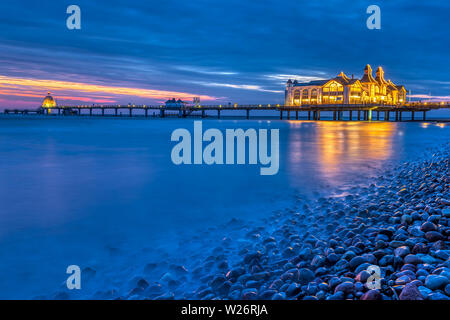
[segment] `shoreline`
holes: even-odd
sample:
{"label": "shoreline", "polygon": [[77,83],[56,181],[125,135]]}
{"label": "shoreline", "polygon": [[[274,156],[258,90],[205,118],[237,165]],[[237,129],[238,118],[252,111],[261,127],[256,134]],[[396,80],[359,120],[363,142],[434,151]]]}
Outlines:
{"label": "shoreline", "polygon": [[[299,197],[294,208],[276,211],[269,217],[253,222],[233,219],[224,226],[212,227],[193,238],[180,238],[179,250],[184,255],[174,260],[154,261],[146,264],[129,282],[127,290],[99,290],[90,298],[97,299],[182,299],[209,300],[213,299],[250,300],[290,299],[307,300],[423,300],[450,300],[450,214],[449,167],[450,143],[445,143],[438,151],[387,170],[370,184],[344,196],[326,196],[311,202]],[[370,275],[367,270],[371,265],[379,266],[381,272],[380,289],[369,289],[366,285]],[[227,235],[214,245],[209,241],[212,234],[217,236],[217,231]],[[77,298],[61,291],[53,295],[54,299]],[[190,251],[182,249],[187,243],[191,246]]]}

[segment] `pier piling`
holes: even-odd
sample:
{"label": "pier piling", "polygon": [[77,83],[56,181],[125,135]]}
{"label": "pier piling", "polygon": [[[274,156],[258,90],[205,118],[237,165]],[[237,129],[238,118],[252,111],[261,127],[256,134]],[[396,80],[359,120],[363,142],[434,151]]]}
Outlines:
{"label": "pier piling", "polygon": [[[402,105],[370,104],[351,104],[353,105],[340,104],[316,105],[316,104],[296,106],[274,105],[233,105],[191,106],[187,105],[180,108],[161,105],[156,106],[146,105],[97,105],[55,106],[51,108],[23,109],[5,109],[4,114],[34,114],[57,115],[77,115],[82,116],[84,111],[85,115],[94,116],[108,116],[108,109],[111,116],[140,116],[132,109],[139,109],[143,110],[143,116],[149,117],[149,110],[160,111],[160,117],[165,117],[165,111],[173,112],[180,117],[198,116],[201,111],[201,118],[206,118],[206,111],[217,112],[217,119],[222,118],[221,111],[226,110],[244,112],[246,119],[250,119],[250,114],[252,110],[267,111],[271,110],[280,112],[280,119],[283,120],[285,110],[288,121],[294,117],[291,113],[295,112],[295,116],[295,120],[299,120],[299,113],[301,117],[303,110],[308,120],[321,120],[320,116],[321,111],[325,111],[328,115],[332,113],[332,119],[339,121],[347,120],[352,121],[358,120],[359,121],[375,120],[375,114],[372,113],[376,111],[376,120],[394,121],[390,119],[390,112],[395,112],[395,121],[403,121],[403,113],[406,113],[406,120],[417,121],[418,119],[426,121],[426,112],[432,110],[450,108],[450,103],[439,102],[434,104],[413,102]],[[120,112],[120,115],[118,109],[128,110],[128,114]],[[422,112],[422,116],[417,117],[418,112]],[[407,117],[411,111],[411,118]],[[100,110],[100,112],[94,112],[94,110]],[[348,112],[348,118],[344,115]],[[154,111],[153,115],[158,116]],[[379,114],[384,112],[384,116]]]}

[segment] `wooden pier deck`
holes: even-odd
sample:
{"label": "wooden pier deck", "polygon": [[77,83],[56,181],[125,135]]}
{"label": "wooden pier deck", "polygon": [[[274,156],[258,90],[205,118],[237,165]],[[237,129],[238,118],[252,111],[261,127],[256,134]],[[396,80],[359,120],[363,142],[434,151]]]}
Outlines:
{"label": "wooden pier deck", "polygon": [[[152,116],[157,116],[163,118],[169,115],[175,115],[179,117],[199,116],[205,118],[208,112],[210,117],[212,111],[215,115],[214,117],[220,118],[223,111],[245,111],[245,118],[250,119],[251,111],[260,111],[269,110],[279,112],[279,119],[299,119],[299,115],[303,116],[309,120],[321,120],[321,112],[332,112],[333,116],[333,120],[343,120],[345,113],[350,121],[356,120],[360,121],[377,120],[389,121],[393,120],[397,121],[410,120],[426,120],[426,113],[431,110],[450,108],[450,102],[414,102],[401,105],[367,104],[340,104],[318,105],[287,106],[276,104],[265,104],[243,105],[234,104],[220,105],[209,105],[178,107],[170,107],[163,105],[95,105],[57,106],[52,108],[22,109],[6,109],[3,114],[43,114],[48,115],[53,114],[71,116],[75,115],[82,116],[123,116],[123,111],[126,116],[132,117],[136,115],[136,110],[143,110],[143,117],[150,117],[149,113],[153,112]],[[409,118],[405,117],[406,113],[409,113]]]}

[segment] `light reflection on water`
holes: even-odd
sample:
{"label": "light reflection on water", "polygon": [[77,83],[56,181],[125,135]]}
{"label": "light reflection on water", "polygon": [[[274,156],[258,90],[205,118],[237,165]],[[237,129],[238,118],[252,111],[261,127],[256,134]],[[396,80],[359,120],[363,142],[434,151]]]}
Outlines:
{"label": "light reflection on water", "polygon": [[[435,144],[444,141],[448,141],[448,124],[444,123],[412,123],[323,121],[319,122],[303,121],[289,121],[289,136],[287,148],[287,163],[291,185],[297,187],[301,184],[306,182],[320,185],[319,189],[334,187],[335,188],[349,187],[374,174],[387,162],[391,160],[406,160],[415,153],[431,147]],[[310,181],[312,176],[314,181]],[[447,129],[443,131],[439,129]]]}
{"label": "light reflection on water", "polygon": [[392,141],[395,128],[392,123],[375,123],[368,125],[358,125],[357,123],[343,122],[338,122],[333,125],[322,123],[317,126],[317,140],[318,152],[316,160],[319,166],[319,171],[322,176],[331,179],[335,179],[344,164],[359,165],[366,163],[381,161],[388,159],[391,155],[393,145]]}

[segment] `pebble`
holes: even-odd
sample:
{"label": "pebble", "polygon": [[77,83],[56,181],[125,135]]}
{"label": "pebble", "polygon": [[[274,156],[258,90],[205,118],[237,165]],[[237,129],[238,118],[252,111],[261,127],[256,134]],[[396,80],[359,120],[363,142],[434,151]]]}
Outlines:
{"label": "pebble", "polygon": [[399,297],[400,300],[423,300],[422,294],[420,292],[415,284],[409,283],[411,284],[407,284],[403,289]]}
{"label": "pebble", "polygon": [[379,291],[379,290],[372,289],[363,294],[361,298],[359,299],[364,300],[381,300],[382,297],[380,292]]}
{"label": "pebble", "polygon": [[353,293],[354,289],[354,285],[352,282],[348,281],[346,281],[336,286],[335,291],[336,294],[339,291],[349,294],[347,293]]}
{"label": "pebble", "polygon": [[430,275],[426,277],[425,284],[426,287],[432,290],[443,289],[449,284],[449,280],[447,277],[440,275]]}

